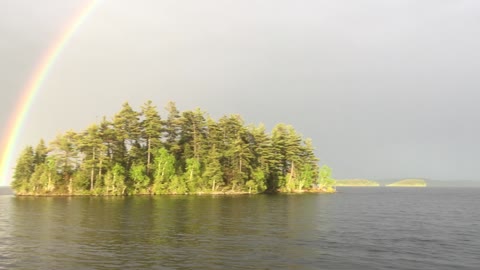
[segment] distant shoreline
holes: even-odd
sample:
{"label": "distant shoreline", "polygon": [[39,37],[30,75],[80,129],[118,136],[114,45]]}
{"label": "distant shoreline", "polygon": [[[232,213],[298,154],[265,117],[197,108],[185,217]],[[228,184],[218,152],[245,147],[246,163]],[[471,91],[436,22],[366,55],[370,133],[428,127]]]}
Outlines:
{"label": "distant shoreline", "polygon": [[382,186],[377,182],[372,180],[366,179],[342,179],[340,180],[336,180],[336,186],[339,187],[377,187]]}
{"label": "distant shoreline", "polygon": [[67,193],[52,193],[48,194],[22,193],[11,193],[14,195],[20,197],[119,197],[142,196],[159,196],[166,195],[170,196],[174,195],[183,196],[206,196],[211,195],[232,196],[249,195],[272,194],[305,194],[309,193],[326,194],[331,194],[336,193],[336,189],[330,189],[326,190],[322,189],[311,189],[309,190],[296,190],[288,192],[283,191],[271,192],[261,192],[257,193],[245,191],[225,191],[205,192],[179,193],[173,193],[151,194],[146,193],[144,194],[126,194],[122,195],[108,194],[98,194],[76,193],[69,194]]}
{"label": "distant shoreline", "polygon": [[387,184],[387,183],[382,184],[376,181],[367,179],[344,179],[336,181],[336,186],[339,187],[426,187],[427,185],[426,181],[422,179],[404,179],[391,183]]}
{"label": "distant shoreline", "polygon": [[426,187],[427,185],[426,181],[422,179],[404,179],[387,185],[385,186],[390,187]]}

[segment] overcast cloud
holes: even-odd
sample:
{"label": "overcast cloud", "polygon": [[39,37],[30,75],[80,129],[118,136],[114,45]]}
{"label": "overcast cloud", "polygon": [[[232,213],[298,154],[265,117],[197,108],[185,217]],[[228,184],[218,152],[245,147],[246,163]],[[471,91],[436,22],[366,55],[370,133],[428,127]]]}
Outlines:
{"label": "overcast cloud", "polygon": [[[332,166],[336,178],[356,177],[377,179],[415,177],[450,180],[478,179],[480,92],[480,2],[455,0],[420,1],[394,0],[345,1],[269,0],[138,1],[116,0],[101,2],[70,41],[51,71],[32,107],[16,149],[17,154],[26,144],[36,144],[40,137],[51,139],[57,133],[71,128],[81,130],[104,115],[112,116],[126,100],[137,108],[149,98],[161,109],[170,100],[176,101],[181,110],[201,107],[215,117],[225,114],[240,113],[248,123],[264,123],[271,128],[276,122],[290,123],[305,136],[312,138],[322,162]],[[63,29],[64,25],[87,1],[33,0],[0,0],[0,133],[4,140],[6,125],[25,84],[40,58]]]}

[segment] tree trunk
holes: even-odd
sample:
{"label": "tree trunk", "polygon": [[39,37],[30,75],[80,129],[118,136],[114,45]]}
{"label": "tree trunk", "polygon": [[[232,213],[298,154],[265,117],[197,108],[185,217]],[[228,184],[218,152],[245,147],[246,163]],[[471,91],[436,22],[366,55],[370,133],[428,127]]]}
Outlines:
{"label": "tree trunk", "polygon": [[287,185],[288,189],[290,189],[292,181],[293,181],[294,175],[294,163],[292,160],[291,164],[290,173]]}
{"label": "tree trunk", "polygon": [[102,171],[103,159],[100,159],[99,168],[98,179],[100,180],[102,176]]}
{"label": "tree trunk", "polygon": [[72,177],[70,177],[69,180],[68,191],[70,195],[73,193],[73,184]]}
{"label": "tree trunk", "polygon": [[243,164],[242,163],[242,155],[239,155],[239,174],[241,178],[242,168]]}
{"label": "tree trunk", "polygon": [[114,194],[115,196],[116,194],[116,190],[115,186],[116,182],[116,175],[114,172],[113,177],[113,179],[111,189]]}
{"label": "tree trunk", "polygon": [[149,135],[148,142],[147,159],[147,165],[146,172],[147,170],[147,174],[148,176],[150,171],[151,155],[151,138]]}
{"label": "tree trunk", "polygon": [[292,161],[291,169],[290,173],[290,177],[293,178],[294,176],[294,162]]}
{"label": "tree trunk", "polygon": [[93,191],[94,185],[95,168],[95,148],[93,148],[92,161],[92,165],[90,179],[90,190]]}
{"label": "tree trunk", "polygon": [[197,124],[193,123],[193,131],[194,135],[193,133],[194,145],[194,156],[197,160],[198,162],[199,157],[198,157],[197,140],[197,134],[196,125]]}
{"label": "tree trunk", "polygon": [[166,160],[162,168],[162,170],[161,177],[162,175],[162,182],[164,180],[165,170],[167,162]]}
{"label": "tree trunk", "polygon": [[90,183],[90,191],[93,191],[94,187],[94,176],[95,170],[94,172],[94,167],[91,168]]}
{"label": "tree trunk", "polygon": [[52,182],[51,184],[52,180],[51,182],[52,179],[51,172],[49,172],[48,176],[48,180],[47,189],[50,193],[53,189],[52,188]]}

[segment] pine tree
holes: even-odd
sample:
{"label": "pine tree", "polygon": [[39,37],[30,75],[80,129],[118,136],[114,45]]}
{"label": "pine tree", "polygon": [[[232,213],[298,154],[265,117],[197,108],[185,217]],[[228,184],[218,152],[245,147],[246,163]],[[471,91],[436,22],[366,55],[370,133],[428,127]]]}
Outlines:
{"label": "pine tree", "polygon": [[243,140],[242,136],[245,131],[242,118],[239,115],[223,116],[218,122],[218,127],[221,133],[221,141],[218,150],[222,154],[221,161],[225,182],[227,185],[231,185],[233,191],[238,184],[242,184],[245,179],[245,175],[243,171],[246,157],[246,145]]}
{"label": "pine tree", "polygon": [[31,177],[34,172],[35,166],[35,156],[34,152],[33,147],[27,145],[21,153],[17,161],[17,164],[15,168],[13,178],[15,179],[12,183],[12,187],[19,192],[24,193],[31,191],[32,187],[29,182]]}
{"label": "pine tree", "polygon": [[159,148],[161,144],[161,140],[162,124],[161,118],[156,108],[149,99],[142,107],[142,113],[143,119],[142,123],[143,135],[145,139],[147,146],[147,175],[151,174],[150,173],[152,160],[152,149]]}
{"label": "pine tree", "polygon": [[102,174],[108,169],[110,169],[113,164],[113,153],[114,149],[113,145],[115,141],[115,136],[112,123],[107,120],[105,116],[104,116],[98,125],[98,132],[97,132],[99,139],[101,142],[101,149],[98,150],[99,154],[97,167],[99,168],[98,179],[102,179]]}
{"label": "pine tree", "polygon": [[104,149],[102,140],[99,134],[99,128],[97,124],[93,124],[84,132],[79,137],[78,141],[79,147],[82,152],[84,156],[83,163],[83,167],[88,171],[90,182],[89,189],[93,191],[95,184],[96,170],[99,170],[99,160],[103,154],[101,149]]}
{"label": "pine tree", "polygon": [[307,138],[304,142],[301,151],[300,157],[302,161],[300,164],[300,172],[301,178],[303,182],[303,186],[310,189],[318,177],[319,170],[318,163],[319,159],[315,156],[314,152],[314,148],[311,139]]}
{"label": "pine tree", "polygon": [[183,155],[183,159],[194,158],[200,161],[201,156],[204,154],[204,141],[207,135],[207,124],[205,119],[204,114],[199,108],[194,111],[189,111],[183,112],[180,119],[181,127],[180,139],[180,143],[183,147],[184,151]]}
{"label": "pine tree", "polygon": [[34,161],[35,165],[39,165],[45,163],[46,158],[48,154],[48,149],[43,139],[41,139],[37,145],[34,152],[35,152],[35,157]]}
{"label": "pine tree", "polygon": [[167,110],[168,114],[167,119],[164,121],[163,126],[164,137],[165,143],[164,141],[165,146],[170,153],[174,154],[174,155],[178,161],[180,153],[180,146],[178,142],[179,138],[180,129],[181,127],[180,114],[176,106],[175,102],[170,101],[167,105],[165,109]]}
{"label": "pine tree", "polygon": [[224,185],[223,178],[223,173],[222,168],[220,162],[220,155],[216,149],[214,144],[208,153],[208,154],[205,160],[205,164],[204,165],[205,169],[203,173],[202,178],[206,180],[211,189],[212,192],[214,192],[220,187]]}
{"label": "pine tree", "polygon": [[114,155],[114,162],[123,164],[126,168],[130,168],[133,163],[142,158],[137,156],[138,143],[139,143],[141,131],[141,126],[139,118],[139,113],[133,110],[129,103],[125,101],[120,112],[115,115],[113,119],[113,125],[115,140],[113,144],[114,148],[113,157]]}
{"label": "pine tree", "polygon": [[251,174],[252,167],[251,166],[251,161],[254,157],[249,144],[248,143],[245,138],[247,130],[242,129],[238,131],[237,137],[234,141],[232,151],[233,149],[233,158],[234,162],[237,167],[235,171],[234,170],[233,180],[237,184],[244,185],[247,180]]}
{"label": "pine tree", "polygon": [[30,185],[34,194],[37,194],[46,190],[46,185],[43,183],[46,183],[45,179],[46,173],[45,174],[46,169],[46,165],[47,164],[43,163],[41,164],[37,164],[35,165],[35,169],[31,177],[30,178]]}
{"label": "pine tree", "polygon": [[45,162],[46,166],[45,170],[45,174],[42,178],[46,183],[45,187],[46,185],[45,191],[47,192],[51,192],[55,189],[57,181],[58,181],[58,174],[56,166],[57,162],[55,158],[55,156],[48,156]]}
{"label": "pine tree", "polygon": [[262,124],[257,127],[252,127],[250,131],[253,137],[253,141],[252,143],[255,150],[255,161],[253,166],[255,167],[254,178],[257,179],[256,182],[261,182],[267,187],[264,189],[268,189],[272,191],[276,190],[276,185],[274,177],[272,168],[275,166],[274,161],[274,154],[272,150],[272,141],[266,132],[265,126]]}
{"label": "pine tree", "polygon": [[73,181],[72,177],[80,162],[79,157],[77,141],[77,135],[74,131],[69,131],[62,135],[58,135],[55,140],[51,142],[52,154],[57,162],[57,170],[63,177],[63,182],[62,184],[68,188],[69,193],[73,193]]}
{"label": "pine tree", "polygon": [[293,191],[298,185],[298,168],[302,162],[302,140],[300,135],[296,133],[292,126],[281,124],[277,124],[272,131],[272,141],[274,168],[275,168],[278,180],[278,187],[287,191]]}

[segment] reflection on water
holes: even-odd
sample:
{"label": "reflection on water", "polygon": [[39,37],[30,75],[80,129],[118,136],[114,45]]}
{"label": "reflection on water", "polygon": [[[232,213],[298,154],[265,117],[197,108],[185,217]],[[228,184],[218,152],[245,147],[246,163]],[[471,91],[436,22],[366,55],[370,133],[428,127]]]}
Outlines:
{"label": "reflection on water", "polygon": [[307,194],[298,195],[212,196],[168,196],[43,198],[0,196],[0,269],[77,269],[81,268],[100,269],[187,269],[194,268],[223,269],[227,268],[276,269],[280,268],[297,269],[386,269],[475,269],[478,264],[477,253],[480,248],[480,217],[476,208],[480,201],[479,190],[453,189],[429,189],[415,190],[374,188],[370,189],[342,189],[338,194],[328,195]]}

